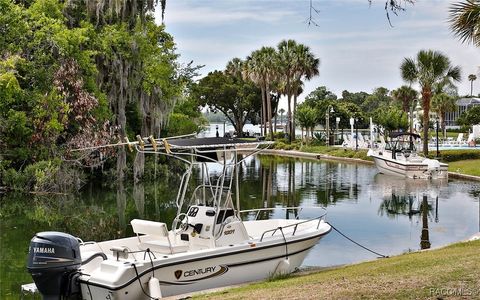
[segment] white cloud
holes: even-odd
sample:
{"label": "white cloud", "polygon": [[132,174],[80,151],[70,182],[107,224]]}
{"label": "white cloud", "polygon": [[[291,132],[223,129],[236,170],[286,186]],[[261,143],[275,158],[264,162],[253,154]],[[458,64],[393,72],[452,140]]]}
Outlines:
{"label": "white cloud", "polygon": [[[445,0],[418,1],[414,6],[408,6],[407,11],[396,16],[391,15],[393,28],[388,25],[383,8],[378,3],[384,3],[384,0],[376,0],[370,9],[367,0],[314,1],[314,5],[320,10],[320,15],[314,17],[321,27],[308,26],[303,22],[308,15],[308,0],[296,1],[283,0],[271,1],[210,1],[177,0],[167,3],[166,22],[168,31],[172,33],[178,45],[178,49],[184,61],[194,60],[198,64],[207,64],[203,73],[216,69],[222,69],[232,57],[244,58],[252,51],[262,46],[275,46],[280,40],[292,38],[309,46],[316,55],[321,58],[320,76],[305,84],[305,93],[301,98],[320,85],[325,85],[339,95],[343,90],[371,92],[375,87],[384,86],[390,89],[396,88],[403,84],[400,75],[399,67],[404,57],[413,57],[420,49],[429,49],[440,50],[450,57],[452,63],[462,67],[464,80],[458,85],[461,94],[469,93],[468,74],[477,73],[480,65],[480,50],[472,46],[462,45],[451,33],[447,22],[449,1]],[[480,84],[476,84],[474,93],[480,93]]]}

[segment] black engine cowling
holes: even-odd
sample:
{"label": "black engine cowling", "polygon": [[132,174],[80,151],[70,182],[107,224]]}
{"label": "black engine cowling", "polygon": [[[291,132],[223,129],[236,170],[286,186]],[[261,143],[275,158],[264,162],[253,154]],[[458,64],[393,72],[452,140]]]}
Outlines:
{"label": "black engine cowling", "polygon": [[68,296],[71,284],[71,276],[78,270],[81,265],[81,259],[78,240],[74,237],[68,234],[59,232],[42,232],[36,234],[32,239],[30,243],[27,268],[33,279],[39,291],[45,300],[61,299],[62,296]]}

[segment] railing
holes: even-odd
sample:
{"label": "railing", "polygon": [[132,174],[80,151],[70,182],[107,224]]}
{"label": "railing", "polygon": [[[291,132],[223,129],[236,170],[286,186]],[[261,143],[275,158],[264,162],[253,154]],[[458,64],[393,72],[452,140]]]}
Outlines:
{"label": "railing", "polygon": [[[240,214],[245,213],[253,212],[257,212],[254,220],[257,220],[259,215],[263,211],[271,211],[280,209],[281,210],[298,210],[300,213],[304,209],[319,209],[324,211],[324,213],[317,217],[302,221],[292,224],[284,226],[277,227],[277,228],[264,231],[261,236],[260,241],[261,243],[267,233],[272,232],[271,236],[275,235],[278,230],[280,230],[284,236],[283,229],[293,227],[294,229],[291,236],[295,236],[298,226],[299,225],[311,222],[317,222],[317,230],[319,227],[321,222],[327,214],[326,209],[321,207],[280,207],[278,208],[265,208],[245,210],[240,211]],[[298,214],[296,218],[298,221]]]}

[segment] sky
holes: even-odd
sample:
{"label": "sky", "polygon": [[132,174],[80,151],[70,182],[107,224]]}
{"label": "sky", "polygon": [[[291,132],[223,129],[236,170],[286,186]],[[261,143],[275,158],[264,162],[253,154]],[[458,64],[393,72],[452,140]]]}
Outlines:
{"label": "sky", "polygon": [[[174,37],[181,62],[187,63],[193,60],[195,65],[206,65],[201,71],[203,76],[214,70],[223,70],[229,60],[235,57],[244,59],[253,51],[263,46],[275,46],[283,39],[293,39],[310,47],[312,52],[320,59],[320,75],[305,83],[304,92],[300,97],[300,101],[318,86],[325,86],[340,97],[343,90],[353,92],[364,91],[370,93],[376,88],[381,86],[393,90],[406,83],[401,79],[400,66],[405,57],[415,57],[419,50],[426,49],[441,51],[449,57],[453,65],[459,65],[462,70],[462,81],[457,84],[460,95],[470,94],[470,83],[467,78],[469,74],[476,74],[479,79],[474,82],[474,94],[480,94],[480,49],[470,45],[462,44],[450,31],[448,22],[450,1],[442,0],[419,0],[413,5],[406,5],[406,10],[398,15],[390,14],[393,27],[389,25],[384,8],[385,0],[373,0],[370,6],[368,0],[313,0],[313,5],[320,13],[311,15],[318,26],[306,24],[309,15],[309,0],[173,0],[167,2],[165,17],[166,30]],[[160,23],[160,9],[156,10],[156,18]]]}

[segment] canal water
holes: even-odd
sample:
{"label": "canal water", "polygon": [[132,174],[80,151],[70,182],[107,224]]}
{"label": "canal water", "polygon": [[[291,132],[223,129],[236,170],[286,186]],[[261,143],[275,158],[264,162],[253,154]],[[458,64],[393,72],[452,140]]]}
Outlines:
{"label": "canal water", "polygon": [[[480,221],[480,184],[461,180],[435,181],[408,180],[378,174],[375,168],[369,165],[292,159],[268,156],[248,158],[240,170],[240,196],[242,209],[266,207],[324,207],[327,211],[327,221],[357,242],[382,254],[393,255],[426,248],[433,248],[466,239],[479,231]],[[180,174],[165,171],[158,173],[157,180],[147,184],[117,185],[113,183],[86,186],[79,195],[64,195],[52,196],[7,194],[0,197],[0,299],[18,299],[21,285],[32,281],[26,270],[26,260],[30,238],[37,232],[49,230],[68,232],[85,240],[104,240],[133,235],[128,222],[134,218],[142,218],[171,224],[176,211],[175,200]],[[333,230],[311,250],[302,266],[331,266],[375,259],[375,255],[351,243]],[[303,209],[299,217],[314,217],[315,210]],[[273,215],[286,213],[280,210]]]}

